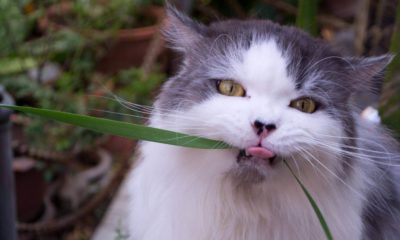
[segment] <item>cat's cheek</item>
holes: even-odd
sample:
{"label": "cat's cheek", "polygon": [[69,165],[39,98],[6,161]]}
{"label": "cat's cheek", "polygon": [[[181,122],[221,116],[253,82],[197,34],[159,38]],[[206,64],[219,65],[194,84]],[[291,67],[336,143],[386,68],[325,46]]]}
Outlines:
{"label": "cat's cheek", "polygon": [[193,107],[186,112],[186,115],[190,116],[193,118],[198,119],[198,123],[202,126],[200,128],[193,126],[193,128],[197,130],[195,134],[210,138],[224,141],[236,147],[248,147],[246,146],[257,144],[257,139],[253,129],[251,127],[249,116],[251,115],[247,100],[242,98],[228,97],[216,96]]}
{"label": "cat's cheek", "polygon": [[309,114],[292,111],[287,111],[282,117],[282,121],[277,130],[266,139],[264,144],[271,147],[279,155],[289,156],[298,153],[302,148],[308,151],[312,151],[317,148],[321,148],[321,146],[331,146],[337,148],[339,144],[340,139],[344,137],[344,133],[343,126],[337,120],[333,119],[323,112],[314,114]]}

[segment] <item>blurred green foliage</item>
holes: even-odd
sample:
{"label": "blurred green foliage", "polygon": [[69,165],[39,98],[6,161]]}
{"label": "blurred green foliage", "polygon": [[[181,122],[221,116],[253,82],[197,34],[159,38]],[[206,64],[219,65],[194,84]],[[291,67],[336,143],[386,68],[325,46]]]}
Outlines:
{"label": "blurred green foliage", "polygon": [[383,88],[382,97],[383,101],[381,103],[380,110],[383,117],[383,123],[389,127],[397,132],[398,136],[400,136],[400,2],[398,2],[397,7],[396,14],[396,18],[390,45],[390,52],[394,55],[394,59],[388,67],[385,77],[385,83]]}
{"label": "blurred green foliage", "polygon": [[8,57],[6,58],[0,58],[0,75],[3,75],[12,74],[25,71],[35,67],[38,66],[38,62],[33,58],[29,57],[23,58],[25,57]]}
{"label": "blurred green foliage", "polygon": [[115,94],[126,99],[131,102],[146,105],[151,104],[154,90],[158,88],[162,82],[166,78],[165,74],[155,72],[150,74],[146,79],[143,79],[143,71],[139,69],[135,68],[131,68],[120,72],[117,77],[117,84],[122,84],[123,86],[119,87]]}
{"label": "blurred green foliage", "polygon": [[28,15],[24,15],[22,8],[24,1],[0,0],[0,57],[7,56],[14,53],[19,46],[28,36],[32,30],[34,26],[35,22],[42,12],[38,11],[34,14]]}
{"label": "blurred green foliage", "polygon": [[[104,85],[110,82],[113,87],[107,91],[126,100],[147,104],[151,103],[152,93],[165,78],[164,74],[150,73],[145,80],[140,69],[129,69],[112,76],[97,78],[95,69],[97,61],[105,51],[104,44],[115,36],[115,31],[122,28],[134,26],[139,18],[141,22],[139,11],[148,5],[161,1],[143,0],[116,0],[108,1],[86,0],[74,0],[69,13],[56,19],[66,26],[57,30],[47,29],[47,33],[38,32],[37,26],[38,20],[44,16],[48,8],[62,1],[56,0],[46,0],[42,1],[28,0],[19,1],[7,0],[0,0],[0,67],[0,82],[14,97],[18,105],[27,105],[60,110],[76,113],[100,115],[123,120],[128,119],[131,112],[114,99],[105,99],[111,95],[106,92]],[[87,146],[93,143],[100,135],[94,132],[36,118],[31,118],[29,124],[24,129],[30,145],[37,148],[62,151]],[[48,63],[60,66],[57,79],[45,84],[41,82],[43,66]],[[97,97],[90,94],[101,91],[103,95]],[[40,72],[33,77],[32,70]]]}
{"label": "blurred green foliage", "polygon": [[[100,90],[101,95],[91,95],[89,91],[83,91],[79,92],[75,90],[73,85],[76,81],[67,74],[63,74],[61,78],[55,82],[55,86],[47,86],[32,80],[25,74],[19,74],[12,76],[0,77],[0,81],[16,99],[18,105],[24,105],[35,106],[50,109],[55,109],[73,113],[98,115],[109,118],[129,121],[142,122],[142,118],[146,117],[146,114],[133,112],[114,98],[114,96],[128,102],[132,102],[142,104],[151,104],[153,97],[155,91],[165,79],[165,75],[158,73],[152,73],[144,80],[142,70],[134,68],[123,71],[114,77],[106,80],[114,83],[119,86],[111,92],[104,90],[96,83],[92,83],[86,88]],[[25,129],[30,145],[42,149],[51,149],[59,151],[70,150],[77,147],[80,148],[91,145],[94,140],[98,138],[100,134],[84,129],[76,128],[55,122],[49,122],[44,119],[38,118],[32,118]]]}
{"label": "blurred green foliage", "polygon": [[134,26],[136,22],[136,18],[138,10],[138,5],[137,1],[131,0],[117,0],[109,1],[87,0],[75,0],[73,3],[73,7],[70,14],[73,15],[68,18],[69,24],[75,28],[86,28],[104,30],[125,28]]}

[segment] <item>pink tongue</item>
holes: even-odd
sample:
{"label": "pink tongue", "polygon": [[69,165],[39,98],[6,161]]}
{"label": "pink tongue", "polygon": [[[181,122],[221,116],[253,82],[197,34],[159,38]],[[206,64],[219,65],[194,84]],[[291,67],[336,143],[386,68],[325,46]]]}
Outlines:
{"label": "pink tongue", "polygon": [[267,159],[271,158],[275,156],[275,154],[271,151],[262,147],[250,147],[246,149],[247,153],[253,156],[261,158]]}

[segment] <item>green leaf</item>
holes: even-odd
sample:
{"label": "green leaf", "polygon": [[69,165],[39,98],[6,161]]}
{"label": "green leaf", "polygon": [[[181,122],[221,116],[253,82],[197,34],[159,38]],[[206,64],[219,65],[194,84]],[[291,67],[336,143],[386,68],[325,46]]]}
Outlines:
{"label": "green leaf", "polygon": [[22,72],[30,69],[37,66],[39,64],[38,63],[35,59],[31,58],[20,58],[14,57],[16,58],[8,58],[0,59],[0,75],[12,74]]}
{"label": "green leaf", "polygon": [[317,20],[316,20],[318,5],[318,0],[299,0],[298,6],[298,10],[296,22],[296,26],[306,31],[312,35],[316,35],[317,33],[317,23],[316,25]]}
{"label": "green leaf", "polygon": [[305,194],[312,207],[314,211],[317,216],[321,226],[322,227],[325,234],[327,240],[333,240],[333,237],[327,224],[318,206],[315,201],[311,195],[305,187],[300,180],[295,174],[286,161],[284,161],[284,162],[298,183]]}
{"label": "green leaf", "polygon": [[109,134],[140,140],[149,141],[186,147],[204,149],[225,149],[230,147],[223,142],[192,136],[185,134],[151,127],[113,120],[82,115],[51,110],[21,106],[0,105],[0,107],[6,108],[26,113],[37,115],[45,118],[79,126],[99,132]]}
{"label": "green leaf", "polygon": [[20,49],[23,54],[31,55],[36,56],[43,56],[47,59],[49,54],[53,55],[59,53],[73,52],[75,50],[81,48],[86,44],[86,39],[78,33],[68,29],[64,29],[54,33],[48,34],[30,41],[28,41],[22,44]]}

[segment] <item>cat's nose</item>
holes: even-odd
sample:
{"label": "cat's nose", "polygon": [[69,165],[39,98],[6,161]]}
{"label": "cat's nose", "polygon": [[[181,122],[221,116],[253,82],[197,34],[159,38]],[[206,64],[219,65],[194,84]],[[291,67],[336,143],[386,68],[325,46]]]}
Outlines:
{"label": "cat's nose", "polygon": [[253,127],[257,134],[258,135],[264,138],[272,131],[276,129],[276,125],[272,123],[264,123],[264,122],[259,120],[255,120],[253,124]]}

